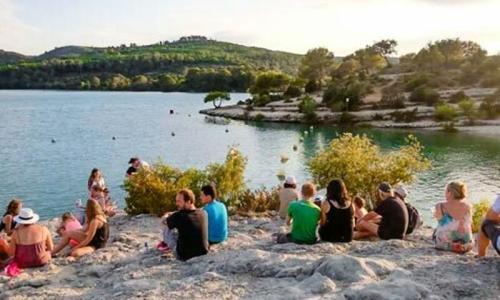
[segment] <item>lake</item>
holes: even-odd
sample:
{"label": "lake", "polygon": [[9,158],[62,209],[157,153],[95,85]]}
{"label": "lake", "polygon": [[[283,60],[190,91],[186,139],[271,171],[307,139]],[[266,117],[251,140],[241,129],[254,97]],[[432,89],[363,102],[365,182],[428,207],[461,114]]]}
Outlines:
{"label": "lake", "polygon": [[[307,125],[231,122],[228,126],[205,122],[205,116],[198,114],[199,110],[211,106],[203,103],[203,94],[142,92],[88,92],[66,91],[0,91],[0,155],[4,172],[0,182],[0,208],[2,213],[9,200],[14,197],[22,198],[26,207],[31,207],[44,218],[54,217],[68,210],[72,210],[77,199],[87,199],[87,181],[91,168],[101,168],[113,196],[123,208],[125,193],[121,187],[129,158],[136,155],[151,163],[160,160],[181,168],[196,167],[202,168],[211,162],[223,161],[229,146],[236,145],[249,158],[245,177],[250,187],[271,186],[278,184],[276,174],[281,170],[302,182],[310,177],[304,163],[318,150],[342,132],[339,128],[324,126],[311,128]],[[455,134],[427,131],[356,129],[354,133],[364,133],[371,137],[384,149],[391,149],[403,144],[406,136],[411,132],[420,139],[433,163],[433,169],[421,174],[410,188],[410,200],[429,219],[431,205],[443,199],[445,185],[449,180],[462,179],[469,185],[471,202],[484,198],[492,199],[500,189],[500,139],[464,133]],[[232,94],[232,103],[248,98],[248,94]],[[283,153],[291,158],[284,165],[279,161]],[[294,144],[298,145],[298,151],[291,150]],[[168,113],[172,108],[176,114]]]}

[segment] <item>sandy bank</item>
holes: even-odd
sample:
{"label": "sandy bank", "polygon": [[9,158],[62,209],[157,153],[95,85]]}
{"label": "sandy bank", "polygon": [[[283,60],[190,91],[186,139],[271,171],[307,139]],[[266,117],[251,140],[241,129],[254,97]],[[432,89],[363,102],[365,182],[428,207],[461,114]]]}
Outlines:
{"label": "sandy bank", "polygon": [[[472,254],[460,255],[435,250],[430,240],[431,228],[424,228],[404,241],[355,242],[348,244],[320,243],[312,246],[291,244],[277,245],[272,240],[272,233],[286,230],[275,217],[255,218],[232,217],[230,221],[230,237],[228,241],[213,248],[209,255],[192,259],[185,263],[162,257],[158,251],[153,248],[159,236],[158,219],[147,216],[130,217],[119,216],[111,220],[111,235],[108,247],[77,261],[67,258],[55,258],[51,265],[40,269],[24,271],[19,277],[10,280],[0,276],[0,299],[131,299],[136,298],[159,299],[297,299],[311,298],[322,299],[497,299],[500,291],[500,260],[498,256],[491,256],[478,261]],[[55,223],[50,221],[50,226],[54,229]]]}

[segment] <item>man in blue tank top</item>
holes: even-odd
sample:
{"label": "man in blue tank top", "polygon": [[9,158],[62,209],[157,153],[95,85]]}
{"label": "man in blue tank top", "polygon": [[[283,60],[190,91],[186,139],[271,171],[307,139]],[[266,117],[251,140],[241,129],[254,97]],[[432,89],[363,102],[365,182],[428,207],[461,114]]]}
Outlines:
{"label": "man in blue tank top", "polygon": [[205,206],[203,208],[206,212],[208,216],[208,239],[210,244],[216,244],[222,242],[226,240],[228,235],[228,215],[226,206],[222,203],[216,200],[216,192],[215,188],[211,185],[206,185],[202,187],[200,197],[202,202]]}

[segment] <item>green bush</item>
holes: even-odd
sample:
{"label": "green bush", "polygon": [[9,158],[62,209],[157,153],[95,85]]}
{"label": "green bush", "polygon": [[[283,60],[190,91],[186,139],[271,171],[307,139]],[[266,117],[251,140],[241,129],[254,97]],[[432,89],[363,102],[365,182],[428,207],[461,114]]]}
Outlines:
{"label": "green bush", "polygon": [[253,119],[254,121],[259,122],[263,121],[265,117],[263,114],[259,113],[257,113]]}
{"label": "green bush", "polygon": [[491,205],[490,201],[486,199],[483,199],[478,202],[473,204],[472,226],[472,230],[474,234],[475,233],[479,232],[480,227],[483,220],[485,216]]}
{"label": "green bush", "polygon": [[345,80],[332,81],[323,95],[323,102],[331,107],[335,103],[341,103],[346,104],[346,99],[349,99],[348,110],[357,110],[362,103],[365,96],[371,91],[372,87],[368,82],[350,78]]}
{"label": "green bush", "polygon": [[279,196],[279,190],[275,187],[269,190],[264,187],[253,191],[248,189],[241,194],[237,208],[238,213],[248,213],[254,212],[259,213],[268,211],[273,210],[278,210],[280,205]]}
{"label": "green bush", "polygon": [[464,91],[458,91],[450,96],[449,101],[451,103],[458,103],[464,100],[470,100],[470,97],[467,96]]}
{"label": "green bush", "polygon": [[449,122],[454,121],[457,116],[457,111],[454,106],[453,106],[449,104],[441,104],[443,105],[438,105],[435,109],[434,113],[434,117],[436,121],[445,122]]}
{"label": "green bush", "polygon": [[320,85],[317,81],[311,80],[307,82],[305,86],[305,92],[308,93],[312,93],[320,90],[321,86]]}
{"label": "green bush", "polygon": [[346,112],[342,112],[339,118],[338,123],[341,126],[352,126],[356,122],[356,118],[353,114]]}
{"label": "green bush", "polygon": [[473,124],[477,116],[477,111],[475,107],[474,101],[471,99],[464,99],[458,103],[458,105],[462,113],[467,119],[469,124]]}
{"label": "green bush", "polygon": [[191,168],[184,171],[165,164],[161,162],[156,163],[150,168],[141,169],[131,177],[125,180],[124,184],[127,195],[125,199],[126,203],[125,211],[129,214],[134,215],[146,213],[157,215],[161,215],[168,211],[175,210],[175,198],[177,191],[183,188],[189,188],[198,195],[202,185],[214,183],[218,191],[218,198],[224,202],[230,207],[236,204],[240,195],[245,189],[244,178],[243,176],[246,164],[246,158],[237,149],[233,148],[229,150],[224,163],[214,163],[207,166],[205,170],[200,170]]}
{"label": "green bush", "polygon": [[271,95],[265,94],[257,94],[253,96],[252,100],[252,104],[255,106],[259,107],[264,106],[273,101],[272,100],[270,96]]}
{"label": "green bush", "polygon": [[405,108],[405,101],[406,99],[404,94],[402,90],[395,86],[390,86],[382,89],[382,94],[381,103],[383,107],[397,109]]}
{"label": "green bush", "polygon": [[480,106],[479,110],[484,114],[486,118],[491,119],[493,119],[500,115],[500,92],[496,91],[498,92],[494,95],[491,95],[483,99],[483,101]]}
{"label": "green bush", "polygon": [[429,77],[424,73],[419,73],[412,75],[405,78],[405,91],[408,92],[412,92],[417,88],[421,86],[426,85],[429,83]]}
{"label": "green bush", "polygon": [[426,86],[419,86],[411,93],[409,101],[416,102],[424,103],[429,106],[432,106],[439,102],[440,97],[439,93],[433,89]]}
{"label": "green bush", "polygon": [[334,140],[323,150],[317,153],[307,164],[314,181],[321,187],[325,187],[333,178],[342,178],[352,196],[358,194],[373,200],[375,197],[378,184],[385,181],[391,184],[404,183],[411,183],[415,178],[416,174],[429,168],[430,163],[423,153],[423,148],[417,139],[413,136],[408,136],[406,145],[402,146],[398,149],[389,152],[383,151],[366,136],[354,135],[346,133]]}
{"label": "green bush", "polygon": [[307,122],[315,122],[317,121],[317,117],[316,110],[317,104],[315,100],[311,97],[310,96],[306,96],[301,99],[301,100],[298,106],[299,110],[300,113],[304,114],[304,120]]}
{"label": "green bush", "polygon": [[302,90],[299,86],[291,85],[290,84],[284,94],[284,96],[292,98],[299,97],[302,95]]}

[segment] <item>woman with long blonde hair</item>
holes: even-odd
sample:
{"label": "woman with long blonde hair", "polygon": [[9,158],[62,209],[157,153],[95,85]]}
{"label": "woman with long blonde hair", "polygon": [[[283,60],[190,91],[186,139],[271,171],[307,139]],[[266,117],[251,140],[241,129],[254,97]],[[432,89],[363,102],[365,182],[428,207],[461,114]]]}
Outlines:
{"label": "woman with long blonde hair", "polygon": [[86,212],[86,225],[80,230],[65,232],[59,244],[55,248],[52,253],[54,255],[63,249],[68,244],[70,240],[74,240],[79,243],[71,250],[71,256],[78,257],[91,253],[98,249],[105,247],[107,241],[109,236],[109,226],[107,222],[106,217],[100,205],[97,201],[91,199],[87,201]]}

